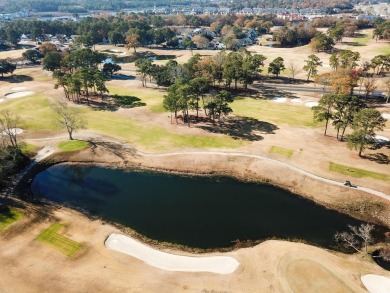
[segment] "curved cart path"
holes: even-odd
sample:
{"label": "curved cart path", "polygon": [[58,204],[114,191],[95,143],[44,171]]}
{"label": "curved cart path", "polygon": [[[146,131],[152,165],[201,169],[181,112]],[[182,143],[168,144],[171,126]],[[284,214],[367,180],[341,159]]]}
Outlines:
{"label": "curved cart path", "polygon": [[[105,138],[93,132],[77,135],[81,138],[92,140],[100,140],[109,142],[119,144],[126,150],[130,150],[134,153],[146,157],[163,157],[183,155],[216,155],[220,156],[243,157],[258,159],[273,162],[299,173],[314,179],[330,184],[342,187],[349,188],[355,188],[358,190],[363,191],[382,198],[386,200],[390,201],[390,195],[386,194],[382,192],[365,187],[359,186],[349,187],[344,185],[344,182],[341,182],[316,175],[293,165],[282,161],[264,156],[246,153],[238,152],[207,151],[190,151],[157,153],[155,154],[139,151],[130,146],[129,144],[115,140]],[[61,138],[67,138],[67,135],[62,135],[57,137],[49,138],[29,139],[27,140],[32,141],[55,140]]]}

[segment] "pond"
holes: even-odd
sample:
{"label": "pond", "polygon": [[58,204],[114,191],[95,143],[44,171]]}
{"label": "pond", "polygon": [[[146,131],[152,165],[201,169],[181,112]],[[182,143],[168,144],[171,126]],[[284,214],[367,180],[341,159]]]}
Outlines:
{"label": "pond", "polygon": [[[145,58],[145,57],[131,56],[109,56],[111,57],[105,59],[103,62],[104,63],[115,63],[119,64],[126,63],[131,63],[141,58]],[[146,57],[147,58],[151,60],[172,60],[176,58],[176,56],[174,55],[154,55],[150,57]]]}
{"label": "pond", "polygon": [[87,166],[60,164],[49,168],[36,176],[31,187],[35,196],[43,197],[53,202],[76,206],[108,221],[116,222],[129,227],[151,239],[205,249],[231,247],[236,240],[261,240],[273,237],[285,239],[302,239],[308,242],[329,248],[334,244],[333,235],[338,231],[348,230],[347,224],[358,225],[360,222],[348,216],[322,207],[280,188],[265,184],[244,183],[230,178],[212,177],[191,177],[131,170],[127,171],[96,166]]}

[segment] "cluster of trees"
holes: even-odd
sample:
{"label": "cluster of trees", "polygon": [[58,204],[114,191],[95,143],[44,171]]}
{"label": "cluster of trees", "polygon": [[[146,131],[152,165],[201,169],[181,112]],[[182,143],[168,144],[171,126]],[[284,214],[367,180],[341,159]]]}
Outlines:
{"label": "cluster of trees", "polygon": [[390,20],[386,20],[378,24],[373,33],[373,38],[376,38],[376,40],[381,39],[390,39]]}
{"label": "cluster of trees", "polygon": [[[87,48],[83,48],[75,51],[65,53],[65,54],[57,52],[48,52],[43,60],[43,68],[47,70],[53,71],[54,76],[57,80],[56,87],[63,87],[66,98],[75,102],[81,102],[82,98],[86,99],[88,106],[90,103],[90,95],[92,94],[96,95],[97,93],[103,98],[104,93],[108,93],[108,90],[105,85],[106,79],[104,72],[97,67],[106,59],[106,55]],[[105,65],[106,74],[116,71],[114,67]]]}
{"label": "cluster of trees", "polygon": [[289,27],[285,26],[276,31],[273,36],[274,41],[280,42],[282,46],[291,46],[304,45],[308,44],[315,35],[316,35],[317,31],[315,28],[309,26],[309,27],[302,25],[296,25],[298,26]]}
{"label": "cluster of trees", "polygon": [[137,70],[145,87],[147,80],[154,79],[158,86],[170,86],[181,78],[188,81],[196,77],[204,77],[210,80],[213,85],[222,83],[226,89],[230,89],[234,82],[234,88],[238,89],[238,83],[241,83],[246,89],[249,84],[252,84],[255,79],[258,78],[266,59],[263,55],[253,54],[245,50],[238,52],[231,52],[221,51],[214,56],[207,56],[202,58],[199,54],[194,55],[186,64],[179,64],[175,61],[171,60],[165,65],[154,65],[151,60],[145,59],[141,59],[136,62]]}
{"label": "cluster of trees", "polygon": [[4,76],[4,74],[11,74],[15,71],[16,67],[17,66],[4,59],[0,59],[0,73],[3,78]]}
{"label": "cluster of trees", "polygon": [[330,120],[337,131],[337,139],[342,142],[345,136],[345,132],[348,127],[352,128],[352,132],[346,136],[349,148],[357,149],[360,157],[365,148],[375,143],[374,137],[375,135],[375,131],[383,130],[386,120],[382,117],[380,112],[375,109],[367,108],[367,105],[358,98],[354,96],[341,94],[325,94],[319,101],[319,105],[314,107],[313,108],[315,121],[325,121],[325,128],[324,134],[325,136]]}

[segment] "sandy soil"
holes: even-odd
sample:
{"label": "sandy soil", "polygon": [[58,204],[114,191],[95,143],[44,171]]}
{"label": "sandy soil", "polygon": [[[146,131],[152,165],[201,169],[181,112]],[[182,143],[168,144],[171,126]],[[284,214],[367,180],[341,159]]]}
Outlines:
{"label": "sandy soil", "polygon": [[[345,292],[334,290],[341,286],[337,280],[342,280],[343,285],[356,292],[366,292],[360,280],[360,274],[377,274],[386,276],[390,275],[376,265],[353,256],[331,253],[324,250],[303,244],[280,241],[268,241],[251,248],[240,249],[232,252],[217,254],[234,257],[241,264],[234,273],[224,275],[203,272],[172,272],[154,268],[135,258],[105,248],[104,241],[111,233],[120,233],[117,228],[97,220],[91,220],[74,211],[70,211],[66,209],[50,210],[34,207],[26,217],[6,230],[0,237],[0,255],[2,270],[0,281],[0,291],[5,292],[165,292],[276,292],[292,292],[293,286],[301,286],[302,273],[286,271],[292,263],[298,260],[314,260],[326,270],[333,273],[327,277],[328,284],[322,284],[318,292]],[[38,234],[54,222],[61,222],[67,226],[61,234],[74,240],[83,243],[84,247],[77,254],[70,258],[35,240]],[[190,254],[164,248],[165,252],[189,256]],[[311,265],[300,264],[307,271],[313,269]],[[201,256],[216,256],[214,253]]]}
{"label": "sandy soil", "polygon": [[234,272],[240,264],[233,257],[221,256],[191,257],[162,252],[156,249],[154,249],[128,236],[119,234],[112,234],[105,240],[105,246],[109,249],[123,253],[134,257],[142,261],[151,266],[162,270],[180,272],[208,272],[220,274],[229,274]]}
{"label": "sandy soil", "polygon": [[34,92],[32,91],[24,91],[22,92],[10,93],[5,95],[6,98],[13,99],[24,97],[34,94]]}

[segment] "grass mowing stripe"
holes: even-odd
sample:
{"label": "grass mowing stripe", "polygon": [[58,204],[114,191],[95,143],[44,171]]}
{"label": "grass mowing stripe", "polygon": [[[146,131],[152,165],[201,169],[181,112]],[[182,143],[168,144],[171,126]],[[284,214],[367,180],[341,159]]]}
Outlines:
{"label": "grass mowing stripe", "polygon": [[339,164],[332,162],[330,162],[329,166],[329,170],[335,172],[353,177],[358,178],[368,177],[373,179],[385,181],[390,182],[390,176],[382,173],[379,173],[362,169],[351,167],[344,165]]}
{"label": "grass mowing stripe", "polygon": [[4,211],[0,211],[0,232],[4,230],[13,223],[19,220],[24,216],[23,212],[13,208],[10,208]]}
{"label": "grass mowing stripe", "polygon": [[49,228],[42,231],[40,235],[35,239],[40,242],[51,246],[57,250],[69,256],[70,256],[77,252],[82,246],[82,244],[63,236],[57,233],[65,225],[58,223],[53,223]]}
{"label": "grass mowing stripe", "polygon": [[273,153],[281,155],[286,157],[289,158],[292,156],[294,151],[290,149],[285,148],[276,146],[272,146],[270,150],[270,153]]}

